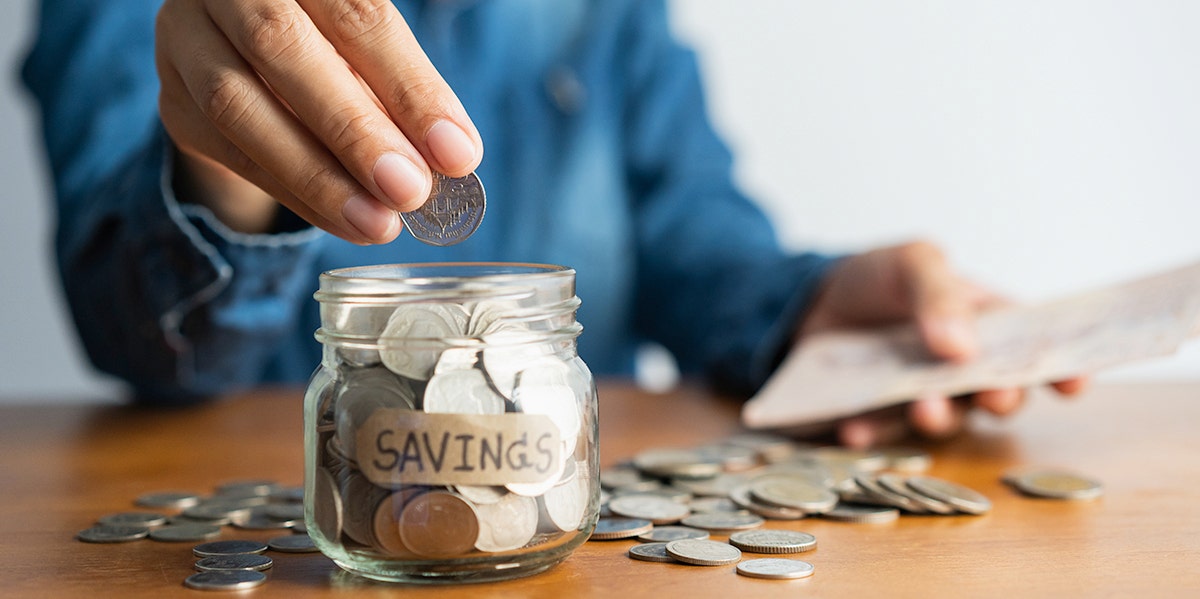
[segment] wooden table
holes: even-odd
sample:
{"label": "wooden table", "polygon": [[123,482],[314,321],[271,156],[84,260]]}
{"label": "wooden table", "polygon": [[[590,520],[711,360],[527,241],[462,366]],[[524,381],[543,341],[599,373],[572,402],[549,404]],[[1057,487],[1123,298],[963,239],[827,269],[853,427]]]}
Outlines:
{"label": "wooden table", "polygon": [[[1042,396],[1008,422],[979,419],[972,434],[928,447],[935,455],[933,474],[973,487],[994,500],[993,512],[981,517],[908,517],[883,525],[847,524],[816,519],[769,523],[768,527],[804,530],[819,537],[819,549],[797,556],[816,565],[813,578],[791,581],[765,581],[736,576],[733,566],[712,568],[639,562],[624,556],[630,542],[588,542],[564,563],[544,574],[505,583],[443,587],[400,587],[369,582],[341,573],[323,555],[278,555],[267,584],[242,595],[300,598],[320,596],[605,597],[884,597],[1175,596],[1200,597],[1200,384],[1154,385],[1100,385],[1072,405]],[[194,409],[143,410],[115,407],[0,407],[0,597],[119,597],[222,596],[185,589],[181,583],[192,571],[191,543],[138,542],[110,545],[85,544],[73,537],[100,515],[132,508],[131,498],[149,491],[179,489],[207,492],[223,480],[266,477],[297,485],[302,479],[301,392],[292,389],[259,391]],[[650,446],[690,446],[737,431],[737,404],[693,389],[655,396],[618,383],[601,384],[602,460],[607,465]],[[1028,465],[1063,466],[1103,480],[1107,494],[1097,501],[1073,502],[1030,499],[1015,494],[997,480],[1007,468]],[[273,535],[227,529],[222,538],[267,538]]]}

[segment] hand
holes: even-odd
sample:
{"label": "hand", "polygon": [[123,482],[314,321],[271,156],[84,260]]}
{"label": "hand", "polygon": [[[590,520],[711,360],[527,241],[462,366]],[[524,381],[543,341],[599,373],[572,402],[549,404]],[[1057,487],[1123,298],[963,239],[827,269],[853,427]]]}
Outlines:
{"label": "hand", "polygon": [[156,59],[161,85],[160,114],[167,132],[179,150],[187,188],[235,229],[257,233],[272,219],[278,201],[311,223],[352,242],[364,244],[391,242],[402,230],[397,212],[420,208],[431,190],[431,168],[451,177],[463,176],[475,169],[482,159],[482,142],[464,108],[429,61],[390,0],[167,0],[157,16]]}
{"label": "hand", "polygon": [[[909,320],[913,320],[932,355],[955,362],[969,361],[978,351],[973,324],[975,313],[1005,302],[998,296],[952,272],[943,254],[936,246],[926,242],[915,242],[904,245],[876,250],[844,259],[828,275],[799,331],[800,336],[830,329],[881,325]],[[941,395],[922,397],[906,405],[852,417],[839,424],[838,436],[843,445],[865,447],[894,440],[913,430],[930,437],[946,437],[962,429],[968,408],[974,406],[996,415],[1006,415],[1021,407],[1025,395],[1022,389],[981,390],[969,398],[956,399]],[[1068,395],[1082,391],[1087,382],[1082,377],[1051,384],[1060,393]]]}

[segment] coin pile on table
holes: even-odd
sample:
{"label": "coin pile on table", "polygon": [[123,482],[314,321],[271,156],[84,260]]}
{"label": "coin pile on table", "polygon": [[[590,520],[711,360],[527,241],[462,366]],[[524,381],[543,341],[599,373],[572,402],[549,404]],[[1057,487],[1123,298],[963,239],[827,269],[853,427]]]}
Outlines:
{"label": "coin pile on table", "polygon": [[[515,301],[490,299],[465,303],[425,301],[367,312],[359,307],[349,312],[343,329],[370,341],[357,348],[341,347],[337,379],[329,384],[318,409],[313,511],[319,535],[345,551],[391,559],[447,558],[515,551],[581,535],[593,497],[590,433],[596,425],[583,406],[594,405],[590,374],[574,356],[556,353],[556,344],[528,326],[529,314]],[[476,421],[510,427],[502,434],[460,432]],[[503,471],[514,464],[534,478],[504,478]],[[502,448],[501,438],[517,441]]]}
{"label": "coin pile on table", "polygon": [[[992,503],[980,493],[955,483],[921,474],[931,466],[931,456],[920,450],[895,448],[861,452],[837,447],[810,447],[782,437],[758,433],[739,435],[708,445],[690,449],[670,448],[646,450],[627,462],[601,471],[602,517],[591,540],[636,539],[642,543],[629,548],[629,556],[637,560],[708,565],[738,564],[737,573],[753,577],[782,579],[808,577],[814,570],[808,562],[777,557],[741,561],[742,552],[780,555],[808,551],[816,547],[816,538],[806,532],[762,529],[767,520],[796,520],[813,517],[849,522],[888,522],[905,514],[984,514]],[[728,542],[709,539],[710,535],[728,535]]]}
{"label": "coin pile on table", "polygon": [[[273,566],[273,559],[262,554],[268,550],[284,553],[309,553],[317,550],[306,533],[303,521],[303,488],[285,487],[267,480],[245,480],[221,484],[211,496],[175,491],[148,493],[138,497],[133,503],[144,510],[120,512],[101,516],[93,527],[80,531],[76,537],[81,541],[92,543],[118,543],[149,539],[164,542],[203,542],[193,548],[198,573],[187,578],[184,583],[187,587],[203,590],[236,590],[256,587],[267,579],[263,571]],[[278,531],[283,534],[265,543],[248,540],[212,540],[221,535],[226,526],[245,531]]]}

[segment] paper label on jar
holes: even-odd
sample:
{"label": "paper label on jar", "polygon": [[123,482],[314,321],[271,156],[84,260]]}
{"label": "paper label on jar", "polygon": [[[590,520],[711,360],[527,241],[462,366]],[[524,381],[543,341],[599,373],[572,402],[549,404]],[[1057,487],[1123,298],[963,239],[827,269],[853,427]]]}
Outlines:
{"label": "paper label on jar", "polygon": [[549,417],[537,414],[513,413],[484,415],[470,414],[428,413],[401,408],[384,408],[374,412],[356,433],[356,456],[359,468],[372,483],[383,486],[407,484],[454,485],[503,485],[513,483],[541,483],[559,475],[563,450],[559,429]]}

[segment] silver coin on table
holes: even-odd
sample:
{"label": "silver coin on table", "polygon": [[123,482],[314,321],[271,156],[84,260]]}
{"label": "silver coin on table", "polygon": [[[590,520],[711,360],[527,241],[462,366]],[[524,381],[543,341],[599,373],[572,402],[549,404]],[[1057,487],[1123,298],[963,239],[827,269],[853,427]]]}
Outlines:
{"label": "silver coin on table", "polygon": [[231,524],[237,528],[247,530],[277,530],[290,528],[298,519],[283,520],[274,518],[267,514],[264,507],[255,507],[246,517],[234,519]]}
{"label": "silver coin on table", "polygon": [[146,526],[125,526],[100,525],[77,532],[77,539],[84,542],[95,543],[116,543],[133,541],[147,537],[150,531]]}
{"label": "silver coin on table", "polygon": [[268,541],[268,545],[271,550],[287,553],[309,553],[319,551],[311,539],[307,534],[292,534],[273,538]]}
{"label": "silver coin on table", "polygon": [[937,514],[948,515],[957,512],[953,507],[949,505],[914,491],[908,486],[906,477],[891,473],[881,473],[874,478],[881,488],[903,496],[914,502],[927,511]]}
{"label": "silver coin on table", "polygon": [[268,546],[261,542],[249,540],[225,540],[223,541],[215,541],[198,545],[193,548],[193,554],[198,557],[206,557],[245,554],[259,554],[267,550]]}
{"label": "silver coin on table", "polygon": [[898,509],[888,506],[875,506],[840,503],[835,508],[819,515],[823,518],[837,521],[857,523],[883,523],[895,521],[901,516]]}
{"label": "silver coin on table", "polygon": [[647,520],[615,517],[603,517],[598,520],[589,540],[600,541],[632,538],[645,533],[653,529],[653,523]]}
{"label": "silver coin on table", "polygon": [[929,476],[920,475],[911,477],[907,481],[908,486],[917,492],[950,505],[961,512],[974,515],[979,515],[987,512],[991,509],[992,503],[987,497],[973,490],[958,484]]}
{"label": "silver coin on table", "polygon": [[1055,499],[1084,500],[1097,498],[1103,494],[1103,487],[1101,483],[1092,479],[1079,475],[1061,471],[1040,470],[1026,472],[1013,476],[1011,484],[1018,490],[1028,495],[1039,497]]}
{"label": "silver coin on table", "polygon": [[302,503],[279,503],[267,505],[262,512],[268,517],[277,520],[292,521],[303,520],[304,516],[304,507]]}
{"label": "silver coin on table", "polygon": [[749,530],[732,533],[729,538],[730,544],[744,551],[754,553],[781,554],[805,552],[816,548],[817,542],[816,537],[808,533],[786,530]]}
{"label": "silver coin on table", "polygon": [[266,581],[266,575],[261,572],[245,570],[222,570],[218,571],[199,572],[190,576],[184,581],[184,585],[190,588],[198,590],[242,590],[257,587]]}
{"label": "silver coin on table", "polygon": [[651,542],[633,546],[628,551],[628,556],[633,559],[643,561],[667,563],[674,563],[677,561],[666,552],[666,542]]}
{"label": "silver coin on table", "polygon": [[677,540],[690,539],[698,539],[702,540],[710,538],[709,532],[695,528],[683,526],[656,526],[654,529],[637,537],[639,541],[646,542],[659,542],[663,543]]}
{"label": "silver coin on table", "polygon": [[741,550],[729,544],[711,540],[685,539],[669,542],[666,546],[666,552],[678,561],[694,565],[711,566],[726,565],[736,563],[741,557]]}
{"label": "silver coin on table", "polygon": [[733,488],[729,494],[729,498],[736,506],[749,511],[763,518],[782,520],[797,520],[809,516],[808,512],[792,508],[770,505],[756,500],[751,493],[749,483]]}
{"label": "silver coin on table", "polygon": [[198,504],[201,499],[199,495],[188,492],[166,491],[164,492],[154,492],[141,495],[135,501],[136,504],[143,507],[156,508],[164,508],[183,509]]}
{"label": "silver coin on table", "polygon": [[839,500],[837,494],[822,486],[815,484],[807,477],[780,473],[758,477],[749,483],[751,495],[757,500],[772,505],[800,510],[809,513],[820,513],[833,508]]}
{"label": "silver coin on table", "polygon": [[762,526],[765,522],[762,517],[752,514],[724,513],[706,513],[702,514],[693,514],[685,518],[680,522],[685,526],[693,527],[719,533],[729,531],[753,529]]}
{"label": "silver coin on table", "polygon": [[258,554],[234,554],[230,555],[221,555],[206,557],[195,562],[194,566],[196,570],[204,572],[211,571],[245,570],[260,571],[273,567],[273,559],[267,556]]}
{"label": "silver coin on table", "polygon": [[632,518],[648,520],[655,524],[668,524],[677,522],[691,513],[690,509],[685,505],[666,498],[652,495],[636,494],[615,497],[609,501],[609,509],[616,515]]}
{"label": "silver coin on table", "polygon": [[467,239],[476,231],[483,219],[486,211],[486,196],[483,186],[475,172],[462,177],[451,178],[434,171],[432,189],[426,202],[415,211],[400,213],[400,217],[413,237],[426,244],[437,246],[447,246],[459,243]]}
{"label": "silver coin on table", "polygon": [[167,516],[158,513],[140,512],[122,512],[103,516],[98,519],[98,524],[116,526],[135,526],[154,527],[163,525],[167,523]]}
{"label": "silver coin on table", "polygon": [[861,492],[868,498],[869,503],[885,505],[897,508],[907,512],[920,514],[929,512],[920,503],[909,497],[908,493],[901,494],[890,490],[882,485],[874,474],[861,473],[857,475],[853,479]]}
{"label": "silver coin on table", "polygon": [[218,536],[221,530],[219,526],[207,524],[174,524],[151,530],[149,536],[153,540],[165,542],[178,542],[207,540]]}
{"label": "silver coin on table", "polygon": [[694,513],[711,513],[715,512],[722,513],[734,513],[743,511],[744,510],[728,497],[700,497],[692,500],[688,503],[689,506]]}
{"label": "silver coin on table", "polygon": [[216,525],[224,525],[231,524],[233,520],[250,517],[251,507],[229,504],[201,504],[184,509],[182,513],[183,517],[193,521]]}
{"label": "silver coin on table", "polygon": [[644,473],[654,476],[698,479],[715,477],[722,472],[722,464],[712,457],[693,450],[672,448],[660,448],[642,451],[633,458],[634,466]]}
{"label": "silver coin on table", "polygon": [[806,561],[778,558],[764,558],[744,561],[737,565],[736,570],[738,574],[754,578],[771,579],[796,579],[811,576],[814,572],[814,566]]}
{"label": "silver coin on table", "polygon": [[282,487],[275,481],[263,479],[257,479],[253,480],[242,480],[228,481],[217,486],[216,495],[220,496],[224,495],[233,496],[268,496]]}
{"label": "silver coin on table", "polygon": [[876,450],[885,456],[888,461],[888,469],[911,474],[918,474],[926,471],[932,466],[932,456],[926,451],[917,448],[899,447],[886,447]]}

